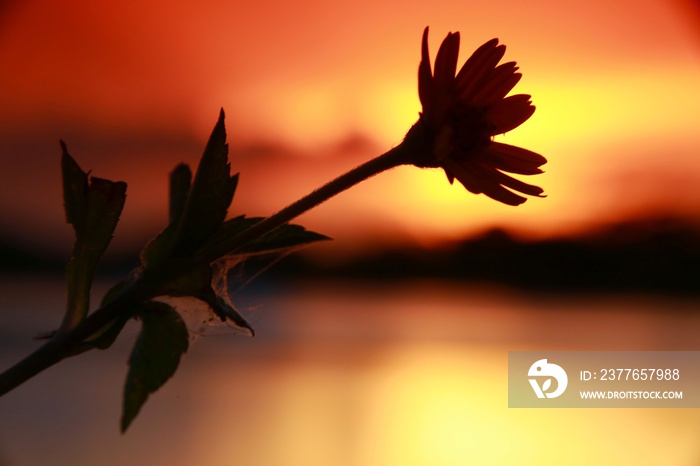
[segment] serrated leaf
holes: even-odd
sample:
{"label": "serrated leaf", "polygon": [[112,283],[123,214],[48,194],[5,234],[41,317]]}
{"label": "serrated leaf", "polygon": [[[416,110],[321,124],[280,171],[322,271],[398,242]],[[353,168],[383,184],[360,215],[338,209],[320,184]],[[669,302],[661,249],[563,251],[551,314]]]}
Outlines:
{"label": "serrated leaf", "polygon": [[175,372],[179,364],[181,357],[188,349],[188,334],[186,326],[179,314],[170,306],[164,303],[156,302],[149,302],[140,309],[138,315],[142,322],[142,330],[136,342],[129,360],[129,369],[125,385],[123,411],[121,422],[121,431],[125,432],[151,393],[157,391]]}
{"label": "serrated leaf", "polygon": [[225,219],[238,182],[238,174],[230,176],[230,165],[228,161],[228,147],[224,122],[224,113],[222,109],[219,118],[210,137],[199,164],[180,219],[174,241],[174,256],[185,256],[195,250],[219,228]]}
{"label": "serrated leaf", "polygon": [[309,244],[314,242],[330,240],[330,237],[312,231],[306,230],[302,225],[289,224],[285,224],[240,248],[237,252],[248,254],[255,253],[265,253],[284,250]]}
{"label": "serrated leaf", "polygon": [[246,217],[243,215],[225,221],[196,252],[196,254],[207,258],[209,249],[215,248],[221,244],[225,244],[227,240],[229,240],[264,219],[263,217]]}
{"label": "serrated leaf", "polygon": [[230,165],[228,161],[228,148],[224,123],[224,114],[222,110],[202,156],[193,181],[190,169],[184,164],[177,166],[170,176],[170,202],[169,211],[170,223],[158,236],[148,243],[141,253],[141,262],[143,266],[150,267],[165,263],[171,259],[188,257],[220,227],[224,221],[238,182],[238,174],[230,177]]}
{"label": "serrated leaf", "polygon": [[140,253],[140,262],[145,268],[152,267],[170,258],[177,225],[175,224],[171,224],[160,233],[156,237],[149,241]]}
{"label": "serrated leaf", "polygon": [[[331,240],[327,236],[308,230],[299,225],[291,224],[286,224],[236,249],[232,254],[251,255],[278,252],[320,241]],[[218,250],[222,244],[225,244],[240,233],[264,219],[260,217],[249,217],[239,216],[224,222],[212,237],[196,253],[207,258],[210,254],[210,250]]]}

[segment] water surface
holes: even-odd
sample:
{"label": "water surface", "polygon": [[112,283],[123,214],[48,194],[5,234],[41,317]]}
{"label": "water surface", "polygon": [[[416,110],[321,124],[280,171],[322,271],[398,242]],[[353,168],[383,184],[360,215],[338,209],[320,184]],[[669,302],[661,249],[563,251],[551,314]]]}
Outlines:
{"label": "water surface", "polygon": [[[502,288],[424,281],[365,284],[342,282],[290,283],[283,286],[260,283],[235,299],[259,332],[255,339],[222,331],[195,341],[174,378],[162,390],[152,396],[126,435],[118,434],[120,400],[128,353],[137,333],[134,325],[110,351],[89,353],[57,365],[0,399],[0,462],[1,466],[164,464],[170,465],[323,466],[503,465],[535,465],[700,465],[700,411],[692,409],[513,409],[507,408],[507,352],[515,350],[696,350],[700,325],[700,301],[642,296],[530,295]],[[5,277],[0,283],[0,370],[35,348],[32,336],[59,324],[63,295],[60,281]]]}

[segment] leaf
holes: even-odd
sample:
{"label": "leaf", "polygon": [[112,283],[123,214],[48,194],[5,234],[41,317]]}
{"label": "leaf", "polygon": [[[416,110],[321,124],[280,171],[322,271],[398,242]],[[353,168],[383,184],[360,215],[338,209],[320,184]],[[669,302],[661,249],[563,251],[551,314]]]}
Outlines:
{"label": "leaf", "polygon": [[176,257],[187,257],[211,236],[224,222],[238,182],[238,175],[230,176],[230,165],[228,161],[228,148],[224,123],[224,114],[222,110],[202,156],[193,181],[190,169],[184,164],[178,165],[170,175],[170,223],[158,236],[148,243],[141,253],[141,262],[143,266],[148,267],[166,263],[169,259]]}
{"label": "leaf", "polygon": [[170,224],[176,224],[181,217],[184,211],[191,185],[192,179],[192,174],[188,165],[184,164],[180,164],[170,174],[169,212]]}
{"label": "leaf", "polygon": [[133,284],[135,279],[131,275],[113,285],[105,294],[102,299],[100,305],[104,306],[122,293],[127,289]]}
{"label": "leaf", "polygon": [[71,258],[67,267],[68,303],[61,330],[73,328],[83,320],[88,313],[90,289],[95,269],[111,239],[120,217],[126,198],[126,183],[112,181],[95,177],[88,179],[88,174],[82,170],[68,152],[65,143],[61,141],[61,146],[63,151],[61,160],[63,179],[64,199],[66,218],[75,230],[76,239]]}
{"label": "leaf", "polygon": [[208,257],[208,251],[233,238],[240,233],[246,230],[265,218],[261,217],[250,217],[248,218],[243,215],[241,215],[228,220],[224,222],[196,252],[196,255]]}
{"label": "leaf", "polygon": [[331,240],[329,237],[312,231],[306,230],[302,225],[289,224],[285,224],[240,248],[237,252],[250,254],[251,253],[265,253],[284,250],[301,246],[320,241]]}
{"label": "leaf", "polygon": [[254,331],[251,325],[223,298],[216,293],[212,286],[212,280],[213,272],[210,264],[191,260],[177,259],[171,261],[168,271],[173,277],[165,277],[165,285],[158,290],[158,296],[185,297],[194,297],[206,303],[210,308],[223,322],[230,321],[240,330],[250,336],[254,336]]}
{"label": "leaf", "polygon": [[169,259],[176,230],[176,225],[172,223],[154,238],[148,242],[140,254],[140,260],[142,265],[146,268],[153,267]]}
{"label": "leaf", "polygon": [[85,344],[98,349],[105,350],[109,348],[114,343],[126,324],[130,319],[129,315],[123,313],[94,334],[90,336],[88,340],[85,341]]}
{"label": "leaf", "polygon": [[211,287],[200,294],[199,298],[206,302],[215,314],[224,322],[228,320],[234,324],[236,328],[251,337],[255,336],[255,332],[253,328],[241,314],[237,311],[222,298],[215,293]]}
{"label": "leaf", "polygon": [[77,239],[85,242],[88,249],[100,255],[111,240],[125,202],[127,185],[123,182],[115,182],[101,178],[93,177],[88,180],[88,174],[82,171],[78,165],[68,152],[65,143],[61,141],[63,151],[61,163],[62,167],[65,211],[67,220],[74,228]]}
{"label": "leaf", "polygon": [[188,334],[186,326],[179,314],[167,304],[158,302],[148,302],[140,310],[138,315],[142,322],[142,330],[136,342],[129,360],[129,369],[125,385],[123,411],[121,422],[121,431],[125,432],[138,413],[150,394],[159,389],[175,372],[179,364],[181,357],[188,349]]}
{"label": "leaf", "polygon": [[174,256],[185,256],[195,250],[204,242],[221,226],[225,219],[238,182],[238,173],[230,177],[230,165],[228,161],[228,146],[226,142],[226,132],[224,122],[224,113],[222,108],[220,115],[202,156],[179,221],[173,242]]}
{"label": "leaf", "polygon": [[[250,255],[277,252],[305,245],[318,241],[331,240],[327,236],[307,230],[303,226],[292,224],[286,224],[234,250],[232,254]],[[204,257],[209,257],[209,251],[218,249],[220,245],[225,244],[240,233],[265,219],[260,217],[251,217],[239,216],[225,222],[196,253]]]}
{"label": "leaf", "polygon": [[167,267],[152,269],[144,271],[145,274],[154,275],[161,284],[154,289],[155,295],[166,295],[178,297],[187,296],[197,297],[204,290],[211,287],[212,275],[211,266],[207,263],[190,259],[172,259],[167,262]]}
{"label": "leaf", "polygon": [[74,226],[76,233],[84,230],[84,224],[87,206],[86,195],[88,188],[88,177],[87,173],[83,172],[75,161],[70,155],[64,142],[60,141],[62,152],[61,163],[63,182],[64,205],[67,222]]}
{"label": "leaf", "polygon": [[114,182],[103,178],[91,177],[88,190],[85,241],[87,246],[94,255],[101,255],[111,240],[121,214],[126,198],[126,182]]}
{"label": "leaf", "polygon": [[190,190],[192,174],[190,168],[185,164],[180,164],[170,173],[169,220],[169,225],[145,246],[140,255],[141,264],[145,267],[153,266],[169,258],[174,247],[174,241],[179,222],[183,214]]}

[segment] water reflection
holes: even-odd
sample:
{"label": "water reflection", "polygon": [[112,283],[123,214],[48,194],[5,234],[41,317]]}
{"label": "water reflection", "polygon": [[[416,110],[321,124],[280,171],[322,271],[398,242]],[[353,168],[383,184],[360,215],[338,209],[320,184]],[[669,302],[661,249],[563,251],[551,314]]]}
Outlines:
{"label": "water reflection", "polygon": [[[299,284],[289,288],[269,287],[252,290],[238,299],[259,331],[255,339],[228,335],[198,338],[175,378],[150,400],[126,437],[118,434],[119,401],[129,348],[135,337],[134,330],[118,342],[117,348],[65,362],[0,400],[0,460],[11,466],[46,464],[95,465],[131,464],[292,466],[297,465],[531,465],[554,464],[581,465],[691,465],[699,463],[700,416],[692,409],[588,409],[532,410],[507,408],[507,351],[522,349],[611,349],[646,350],[698,349],[694,335],[700,327],[697,301],[635,297],[529,296],[506,290],[437,282],[414,282],[372,286],[343,283]],[[59,318],[48,309],[61,301],[60,283],[40,283],[41,293],[26,294],[27,281],[4,281],[0,301],[0,367],[5,367],[34,344],[26,339],[46,325],[30,317],[35,310],[54,324]]]}

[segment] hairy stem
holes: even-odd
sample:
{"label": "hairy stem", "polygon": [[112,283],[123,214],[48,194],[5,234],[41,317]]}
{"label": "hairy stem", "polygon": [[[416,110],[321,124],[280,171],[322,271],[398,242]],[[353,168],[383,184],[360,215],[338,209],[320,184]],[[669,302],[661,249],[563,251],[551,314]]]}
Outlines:
{"label": "hairy stem", "polygon": [[404,144],[400,144],[387,152],[355,168],[331,181],[290,205],[234,236],[207,248],[201,252],[201,258],[210,262],[232,253],[249,242],[285,224],[300,215],[353,186],[382,172],[400,165],[408,163],[410,148]]}

